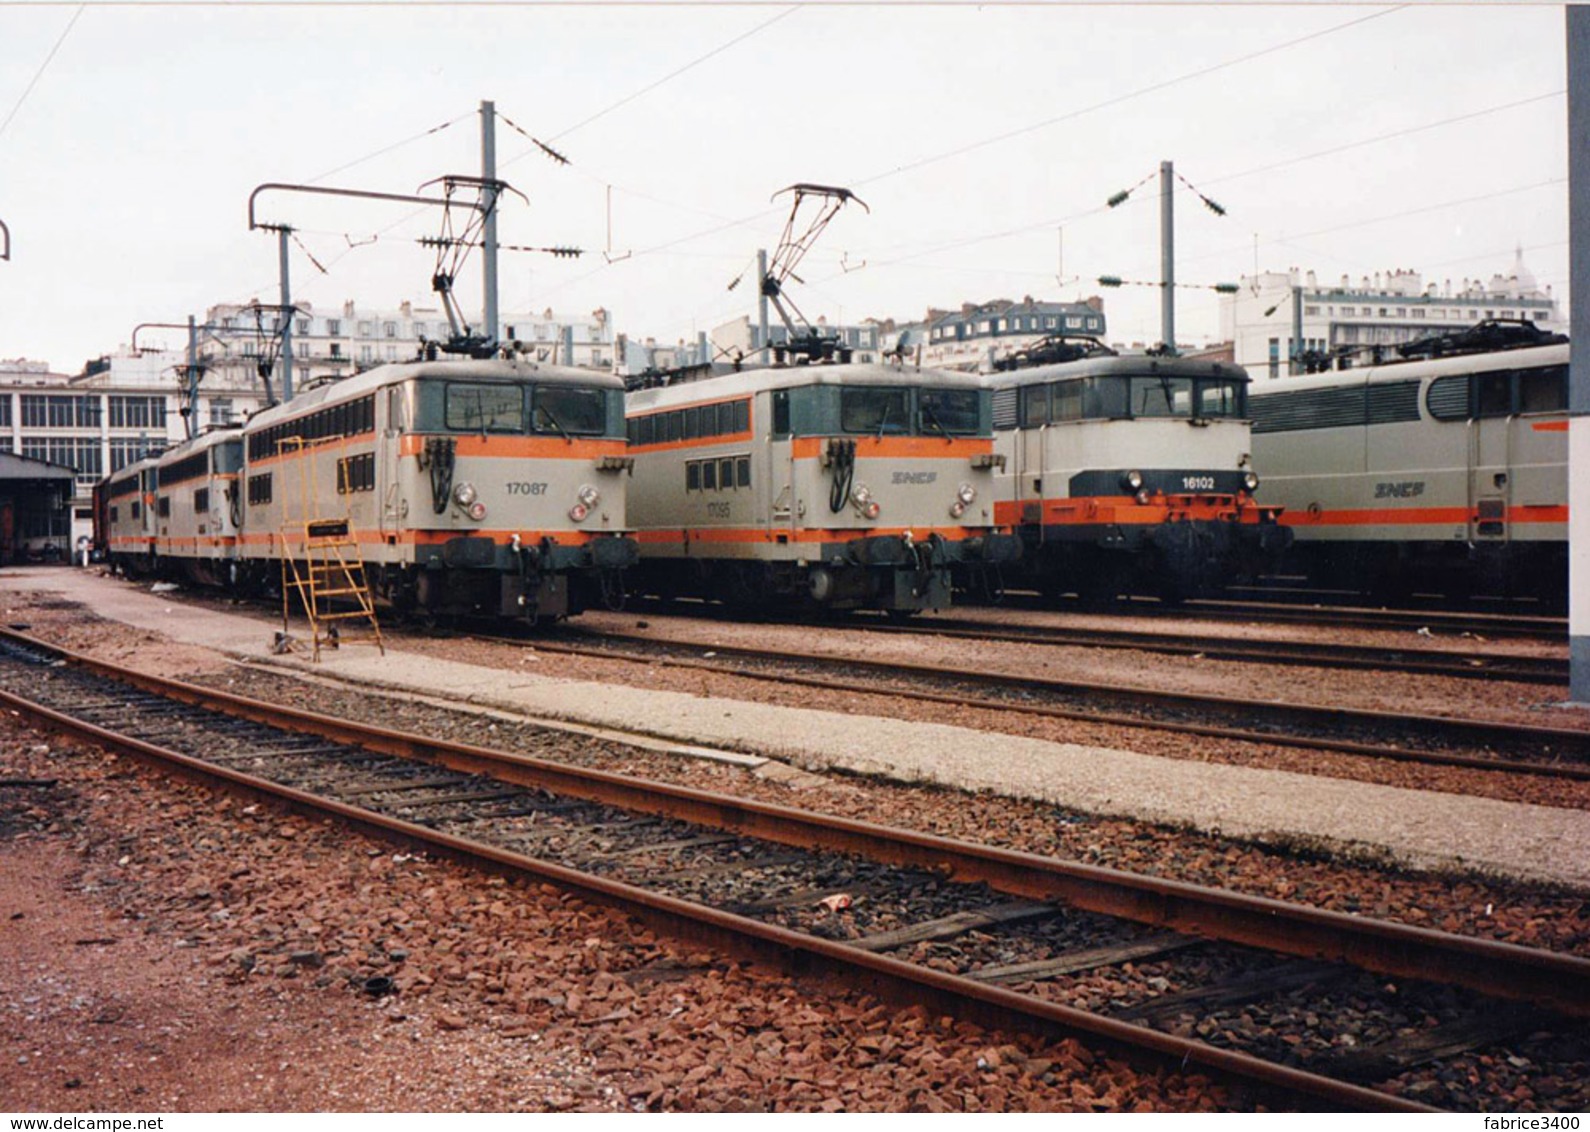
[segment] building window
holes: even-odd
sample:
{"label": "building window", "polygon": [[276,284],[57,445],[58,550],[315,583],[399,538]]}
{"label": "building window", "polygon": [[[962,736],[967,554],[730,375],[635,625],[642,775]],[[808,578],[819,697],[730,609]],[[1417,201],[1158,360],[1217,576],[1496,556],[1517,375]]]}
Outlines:
{"label": "building window", "polygon": [[1280,343],[1279,338],[1269,338],[1268,343],[1268,375],[1272,380],[1279,377]]}
{"label": "building window", "polygon": [[384,333],[386,338],[395,338],[397,334],[397,323],[390,321],[384,323]]}
{"label": "building window", "polygon": [[1316,305],[1314,306],[1305,306],[1304,311],[1305,315],[1310,316],[1318,316],[1320,312],[1320,307]]}
{"label": "building window", "polygon": [[326,331],[327,335],[332,336],[340,335],[341,331],[340,323],[340,319],[328,319],[326,322]]}
{"label": "building window", "polygon": [[164,430],[166,426],[166,403],[163,397],[113,396],[109,397],[110,428],[126,429],[155,429]]}
{"label": "building window", "polygon": [[367,363],[373,361],[373,348],[369,345],[362,345],[360,348],[360,361]]}
{"label": "building window", "polygon": [[340,359],[342,356],[340,343],[334,342],[329,345],[329,357],[335,359]]}
{"label": "building window", "polygon": [[111,439],[109,443],[110,451],[110,471],[114,473],[143,458],[148,452],[150,442],[140,439]]}
{"label": "building window", "polygon": [[10,394],[0,394],[0,427],[10,427],[12,424],[12,399]]}
{"label": "building window", "polygon": [[218,398],[212,398],[209,403],[209,423],[213,426],[217,426],[229,424],[233,421],[233,403],[230,399]]}
{"label": "building window", "polygon": [[310,320],[306,319],[297,319],[295,327],[295,332],[300,335],[308,335],[310,332]]}
{"label": "building window", "polygon": [[100,423],[100,402],[98,396],[48,395],[22,394],[22,423],[25,428],[53,428],[98,427]]}

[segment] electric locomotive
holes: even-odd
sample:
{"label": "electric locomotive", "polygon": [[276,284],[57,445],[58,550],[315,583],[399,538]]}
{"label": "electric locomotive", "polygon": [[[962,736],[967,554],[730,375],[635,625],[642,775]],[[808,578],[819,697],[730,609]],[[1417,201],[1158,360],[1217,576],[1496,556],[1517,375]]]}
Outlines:
{"label": "electric locomotive", "polygon": [[358,543],[373,590],[398,608],[427,614],[500,616],[533,620],[566,616],[600,599],[615,604],[622,594],[621,571],[637,561],[636,543],[624,533],[626,481],[631,464],[625,453],[622,381],[609,375],[513,359],[393,363],[309,391],[254,416],[246,426],[244,557],[255,579],[266,582],[285,554],[301,558],[319,520],[342,518]]}
{"label": "electric locomotive", "polygon": [[994,524],[993,477],[1001,459],[993,452],[989,395],[973,375],[905,371],[880,365],[838,364],[758,369],[628,393],[628,434],[636,471],[630,503],[642,555],[639,588],[666,596],[689,594],[745,606],[783,605],[793,611],[879,609],[903,616],[949,605],[955,569],[995,572],[1019,556],[1019,542]]}
{"label": "electric locomotive", "polygon": [[1567,397],[1569,348],[1564,337],[1540,332],[1532,324],[1492,322],[1452,335],[1399,347],[1404,359],[1275,382],[1252,396],[1255,459],[1265,470],[1268,493],[1287,508],[1282,521],[1296,536],[1284,569],[1316,585],[1345,589],[1392,601],[1423,591],[1460,599],[1473,596],[1526,597],[1561,606],[1567,595]]}
{"label": "electric locomotive", "polygon": [[156,517],[157,461],[154,456],[147,456],[113,473],[95,487],[96,542],[100,545],[112,568],[129,577],[143,577],[154,573],[158,566]]}
{"label": "electric locomotive", "polygon": [[1121,594],[1146,593],[1174,602],[1209,592],[1255,571],[1287,545],[1291,535],[1277,521],[1281,507],[1256,501],[1259,479],[1250,455],[1246,372],[1229,364],[1161,356],[1122,356],[1098,344],[1049,340],[1010,361],[1017,368],[985,375],[993,397],[996,450],[1004,459],[997,481],[996,523],[1013,527],[1023,540],[1023,573],[1031,584],[1052,595],[1073,592],[1088,600],[1109,600]]}

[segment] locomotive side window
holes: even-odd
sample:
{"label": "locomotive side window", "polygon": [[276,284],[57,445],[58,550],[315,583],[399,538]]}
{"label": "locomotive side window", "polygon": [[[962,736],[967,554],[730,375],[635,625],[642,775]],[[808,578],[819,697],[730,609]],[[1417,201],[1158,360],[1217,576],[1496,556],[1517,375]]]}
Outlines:
{"label": "locomotive side window", "polygon": [[1567,366],[1554,366],[1545,368],[1519,371],[1520,413],[1564,412],[1568,408],[1567,389]]}
{"label": "locomotive side window", "polygon": [[519,385],[475,383],[447,383],[445,395],[444,424],[449,431],[492,433],[522,433],[524,428],[523,388]]}
{"label": "locomotive side window", "polygon": [[718,485],[717,480],[717,465],[715,461],[707,461],[701,464],[700,478],[702,490],[716,490]]}
{"label": "locomotive side window", "polygon": [[540,386],[533,390],[532,424],[536,432],[575,435],[603,435],[607,429],[606,397],[604,391],[598,389]]}
{"label": "locomotive side window", "polygon": [[1202,381],[1198,383],[1195,416],[1202,418],[1225,417],[1238,417],[1243,415],[1243,385],[1239,380],[1226,381]]}
{"label": "locomotive side window", "polygon": [[157,502],[157,513],[159,517],[166,518],[170,516],[170,496],[163,495],[158,497]]}
{"label": "locomotive side window", "polygon": [[738,487],[749,487],[751,483],[750,468],[750,457],[743,456],[736,459],[736,481]]}
{"label": "locomotive side window", "polygon": [[1083,380],[1070,380],[1055,383],[1052,387],[1053,420],[1057,421],[1076,420],[1082,419],[1084,414],[1084,398],[1085,386]]}
{"label": "locomotive side window", "polygon": [[791,426],[789,393],[787,389],[774,390],[771,396],[772,419],[771,430],[772,436],[779,437],[790,436]]}
{"label": "locomotive side window", "polygon": [[740,433],[748,432],[750,428],[750,400],[742,399],[731,403],[731,432]]}
{"label": "locomotive side window", "polygon": [[1106,377],[1090,378],[1087,393],[1085,416],[1090,419],[1116,419],[1130,416],[1130,406],[1128,380]]}
{"label": "locomotive side window", "polygon": [[193,503],[194,511],[201,514],[209,512],[209,497],[210,493],[208,488],[202,488],[195,491],[193,495]]}
{"label": "locomotive side window", "polygon": [[701,467],[699,462],[691,462],[686,465],[687,490],[701,490]]}
{"label": "locomotive side window", "polygon": [[719,463],[719,473],[718,480],[720,489],[732,489],[734,484],[735,463],[733,459],[721,459]]}
{"label": "locomotive side window", "polygon": [[1478,412],[1479,418],[1497,418],[1511,415],[1512,409],[1512,374],[1508,371],[1476,374],[1476,385]]}
{"label": "locomotive side window", "polygon": [[910,390],[883,388],[841,388],[840,393],[840,428],[842,432],[879,435],[895,435],[908,434],[911,430]]}
{"label": "locomotive side window", "polygon": [[919,401],[921,420],[920,431],[924,434],[976,435],[980,430],[981,422],[980,417],[981,397],[977,390],[941,389],[928,388],[921,391]]}
{"label": "locomotive side window", "polygon": [[267,504],[272,500],[272,473],[265,473],[249,477],[247,501],[250,505]]}
{"label": "locomotive side window", "polygon": [[1025,428],[1034,428],[1049,423],[1049,388],[1041,383],[1022,387],[1021,414],[1021,425]]}

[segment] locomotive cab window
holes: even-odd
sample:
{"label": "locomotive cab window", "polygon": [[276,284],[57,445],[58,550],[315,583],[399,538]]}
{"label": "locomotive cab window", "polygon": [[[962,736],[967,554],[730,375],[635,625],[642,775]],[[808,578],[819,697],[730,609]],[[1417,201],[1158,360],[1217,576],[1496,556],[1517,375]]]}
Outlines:
{"label": "locomotive cab window", "polygon": [[487,433],[522,433],[524,429],[523,387],[511,384],[460,383],[452,382],[445,385],[444,412],[444,426],[448,431]]}
{"label": "locomotive cab window", "polygon": [[604,390],[573,387],[537,386],[533,392],[532,424],[536,433],[545,433],[592,436],[605,434],[607,427],[607,396]]}
{"label": "locomotive cab window", "polygon": [[898,435],[911,433],[910,390],[901,388],[847,388],[840,389],[840,430],[845,433],[883,435]]}
{"label": "locomotive cab window", "polygon": [[1153,418],[1190,416],[1192,407],[1192,381],[1187,378],[1157,377],[1140,377],[1131,379],[1131,415],[1140,418]]}
{"label": "locomotive cab window", "polygon": [[939,434],[948,435],[977,435],[981,430],[981,397],[979,391],[970,389],[929,389],[922,389],[919,397],[920,431],[925,435]]}

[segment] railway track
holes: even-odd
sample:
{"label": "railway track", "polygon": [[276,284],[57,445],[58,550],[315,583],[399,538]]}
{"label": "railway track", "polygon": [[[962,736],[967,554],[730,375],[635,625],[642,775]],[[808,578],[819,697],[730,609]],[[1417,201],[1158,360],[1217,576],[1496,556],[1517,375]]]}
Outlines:
{"label": "railway track", "polygon": [[[261,795],[498,870],[546,880],[730,948],[837,971],[905,998],[1002,1028],[1080,1035],[1090,1041],[1338,1107],[1417,1110],[1420,1096],[1453,1098],[1445,1081],[1469,1078],[1471,1064],[1539,1064],[1570,1080],[1590,1077],[1590,960],[1349,916],[897,830],[351,724],[118,669],[7,635],[0,643],[0,698],[58,728]],[[1477,1053],[1500,1047],[1510,1062]],[[1484,1107],[1478,1093],[1458,1105]]]}
{"label": "railway track", "polygon": [[[1318,625],[1375,630],[1408,631],[1423,629],[1446,636],[1468,635],[1485,639],[1523,639],[1566,643],[1568,625],[1564,617],[1534,614],[1471,612],[1437,609],[1424,610],[1367,608],[1360,605],[1272,600],[1206,599],[1173,606],[1142,600],[1124,601],[1113,609],[1136,616],[1181,619]],[[1020,608],[1054,608],[1053,604],[1030,594],[1007,593],[1005,603]]]}
{"label": "railway track", "polygon": [[1283,641],[1186,634],[1023,624],[951,617],[918,625],[868,624],[868,632],[895,634],[936,635],[957,639],[1134,650],[1232,661],[1374,671],[1393,670],[1402,673],[1566,686],[1570,677],[1567,658],[1505,655],[1493,652],[1416,647],[1392,648],[1303,641]]}
{"label": "railway track", "polygon": [[[1590,779],[1590,731],[1247,699],[981,671],[955,665],[873,660],[847,655],[791,655],[784,651],[652,638],[575,626],[567,631],[571,643],[537,638],[538,651],[644,663],[662,663],[750,679],[1000,711],[1374,757],[1380,759],[1521,773],[1576,780]],[[484,637],[520,645],[523,639]]]}

